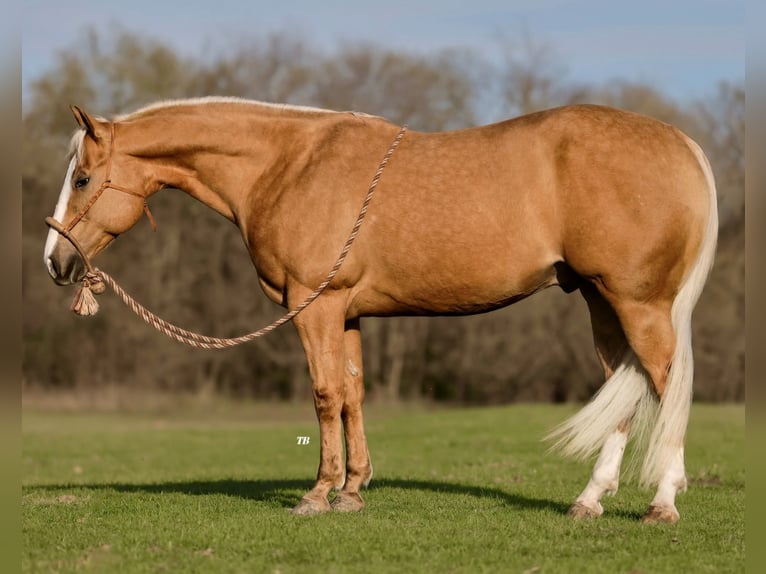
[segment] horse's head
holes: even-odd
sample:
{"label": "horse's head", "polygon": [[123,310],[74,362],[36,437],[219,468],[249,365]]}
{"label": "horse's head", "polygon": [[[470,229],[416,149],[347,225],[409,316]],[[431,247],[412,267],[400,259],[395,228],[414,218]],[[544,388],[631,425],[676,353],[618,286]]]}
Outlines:
{"label": "horse's head", "polygon": [[[120,154],[119,145],[115,150],[114,139],[116,129],[114,124],[100,118],[94,118],[73,105],[72,111],[80,127],[72,138],[71,159],[53,217],[79,244],[87,257],[92,258],[102,251],[116,236],[128,230],[139,220],[146,205],[144,200],[150,193],[150,184],[145,169],[137,159],[126,154]],[[50,229],[45,247],[44,260],[50,275],[57,284],[66,285],[79,281],[86,271],[84,263],[72,245],[54,229]]]}

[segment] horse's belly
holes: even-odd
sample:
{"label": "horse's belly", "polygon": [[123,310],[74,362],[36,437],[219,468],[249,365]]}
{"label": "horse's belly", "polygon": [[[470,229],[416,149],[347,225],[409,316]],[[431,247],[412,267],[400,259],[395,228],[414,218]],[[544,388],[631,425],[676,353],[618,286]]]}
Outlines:
{"label": "horse's belly", "polygon": [[360,283],[352,304],[353,312],[360,315],[460,315],[487,312],[513,303],[557,282],[552,259],[542,257],[522,265],[501,254],[493,258],[473,258],[462,262],[437,260],[429,264],[389,266],[383,274],[380,267]]}

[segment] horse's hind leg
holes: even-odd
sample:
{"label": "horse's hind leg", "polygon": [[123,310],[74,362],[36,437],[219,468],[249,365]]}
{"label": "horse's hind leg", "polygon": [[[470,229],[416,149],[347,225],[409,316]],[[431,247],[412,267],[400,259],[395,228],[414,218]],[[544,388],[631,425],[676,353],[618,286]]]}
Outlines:
{"label": "horse's hind leg", "polygon": [[621,464],[627,442],[630,425],[629,418],[607,437],[595,464],[589,482],[570,508],[568,514],[574,518],[595,518],[603,514],[603,508],[599,500],[605,495],[615,495],[618,489]]}
{"label": "horse's hind leg", "polygon": [[657,484],[657,492],[642,520],[644,522],[676,522],[680,517],[675,505],[676,492],[685,491],[687,483],[684,466],[684,441],[691,399],[691,348],[676,347],[677,338],[671,317],[671,302],[639,302],[627,301],[615,305],[629,343],[652,381],[654,391],[660,401],[660,413],[652,434],[641,478],[643,485]]}
{"label": "horse's hind leg", "polygon": [[[594,467],[588,484],[569,509],[569,515],[575,518],[592,518],[600,516],[603,512],[600,500],[605,495],[614,495],[618,488],[621,464],[630,428],[632,416],[622,420],[606,439]],[[626,357],[628,346],[625,336],[614,310],[592,284],[585,283],[579,288],[589,307],[595,347],[605,375],[605,380],[609,380]]]}
{"label": "horse's hind leg", "polygon": [[359,319],[347,322],[345,330],[344,339],[345,356],[344,361],[344,383],[345,395],[341,414],[345,436],[346,450],[346,475],[345,484],[331,504],[334,511],[360,511],[365,505],[359,493],[360,487],[368,484],[372,477],[373,470],[370,460],[364,428],[362,407],[365,393],[363,379],[362,349]]}

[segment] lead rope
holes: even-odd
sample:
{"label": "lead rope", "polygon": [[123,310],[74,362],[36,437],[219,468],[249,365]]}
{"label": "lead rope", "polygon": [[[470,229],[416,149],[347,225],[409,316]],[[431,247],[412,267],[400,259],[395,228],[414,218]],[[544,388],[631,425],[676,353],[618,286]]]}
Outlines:
{"label": "lead rope", "polygon": [[209,337],[184,329],[166,321],[144,307],[132,297],[107,273],[92,266],[80,245],[70,233],[71,227],[67,228],[53,218],[46,218],[46,223],[67,239],[79,253],[85,263],[87,271],[81,286],[75,296],[71,308],[77,314],[83,316],[97,314],[99,307],[94,295],[104,293],[107,284],[132,311],[147,323],[170,338],[192,347],[206,349],[219,349],[231,347],[247,342],[267,334],[283,324],[290,321],[312,303],[325,289],[337,274],[359,232],[376,188],[384,170],[396,148],[407,130],[406,124],[401,129],[393,141],[380,164],[372,180],[357,219],[334,265],[320,285],[298,306],[269,325],[248,334],[232,338]]}

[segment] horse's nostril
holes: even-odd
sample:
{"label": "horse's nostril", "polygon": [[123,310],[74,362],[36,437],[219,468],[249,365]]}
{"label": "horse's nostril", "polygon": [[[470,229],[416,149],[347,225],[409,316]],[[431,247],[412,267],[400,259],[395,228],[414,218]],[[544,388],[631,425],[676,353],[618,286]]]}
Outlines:
{"label": "horse's nostril", "polygon": [[61,277],[61,271],[58,264],[57,260],[53,258],[48,258],[48,265],[49,269],[54,277],[59,278]]}

